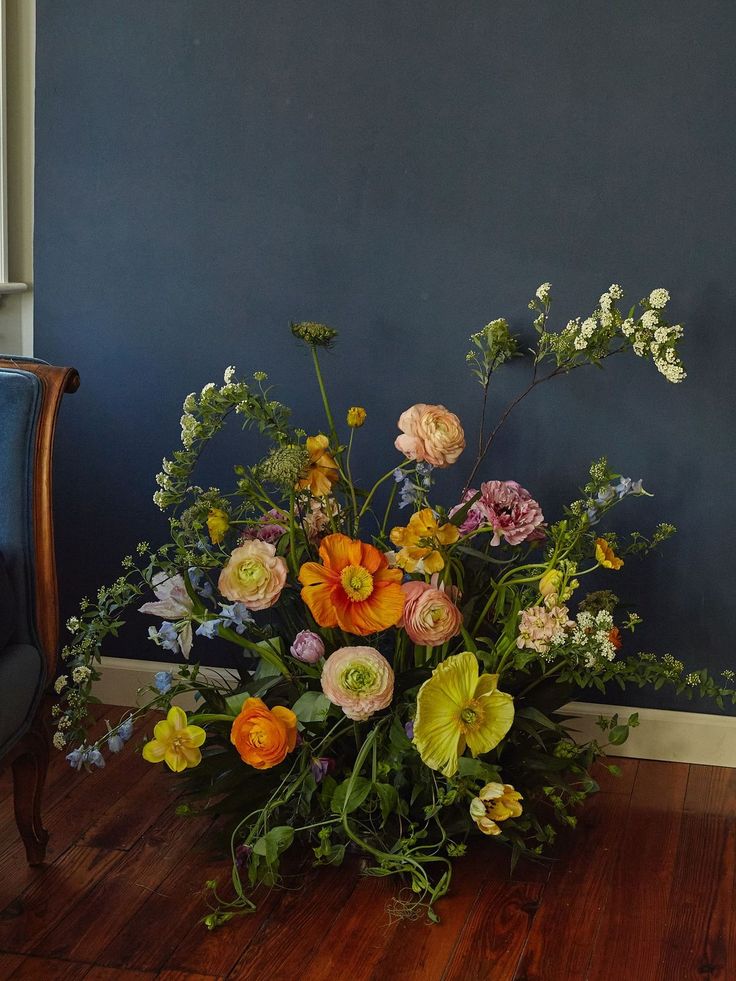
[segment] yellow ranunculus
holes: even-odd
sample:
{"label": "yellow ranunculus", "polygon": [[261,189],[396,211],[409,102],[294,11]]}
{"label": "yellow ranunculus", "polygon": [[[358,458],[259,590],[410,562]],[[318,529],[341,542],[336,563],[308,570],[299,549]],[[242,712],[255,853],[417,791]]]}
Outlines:
{"label": "yellow ranunculus", "polygon": [[430,508],[425,508],[414,514],[406,527],[397,526],[393,528],[390,534],[391,541],[401,549],[396,558],[396,565],[410,573],[419,570],[431,574],[438,572],[444,567],[444,558],[438,547],[450,545],[458,541],[460,533],[458,527],[449,522],[439,526],[436,518]]}
{"label": "yellow ranunculus", "polygon": [[211,540],[213,544],[218,544],[222,542],[226,533],[230,526],[228,515],[222,510],[218,508],[210,508],[206,522]]}
{"label": "yellow ranunculus", "polygon": [[607,541],[603,538],[597,538],[595,541],[595,558],[601,566],[615,570],[619,569],[623,566],[624,562],[622,558],[616,556],[613,550]]}
{"label": "yellow ranunculus", "polygon": [[143,747],[142,755],[145,760],[152,763],[165,762],[172,771],[177,772],[197,766],[201,760],[200,746],[204,743],[206,736],[205,730],[198,726],[187,724],[187,716],[183,709],[175,706],[168,711],[166,719],[158,722],[154,729],[154,738]]}
{"label": "yellow ranunculus", "polygon": [[333,484],[339,480],[339,473],[335,460],[328,451],[329,443],[327,436],[320,434],[306,439],[306,447],[309,459],[308,467],[304,476],[299,479],[296,485],[297,489],[309,489],[314,497],[323,497],[330,494]]}
{"label": "yellow ranunculus", "polygon": [[413,739],[423,761],[431,769],[439,770],[448,778],[458,771],[458,759],[467,746],[474,756],[490,751],[502,740],[512,725],[514,714],[513,697],[497,689],[498,675],[479,674],[478,659],[470,651],[448,657],[435,668],[432,677],[423,684],[418,693]]}
{"label": "yellow ranunculus", "polygon": [[477,797],[473,798],[469,807],[470,814],[480,830],[487,835],[498,835],[502,831],[497,822],[521,816],[523,807],[518,802],[524,798],[510,785],[492,782],[487,784],[482,788]]}
{"label": "yellow ranunculus", "polygon": [[367,414],[365,408],[354,406],[348,409],[347,416],[347,423],[350,428],[358,428],[362,427],[366,419]]}

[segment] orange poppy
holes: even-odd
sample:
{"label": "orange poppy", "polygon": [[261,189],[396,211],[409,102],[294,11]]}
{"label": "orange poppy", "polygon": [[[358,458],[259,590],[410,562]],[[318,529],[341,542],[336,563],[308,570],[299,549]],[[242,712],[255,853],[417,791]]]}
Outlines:
{"label": "orange poppy", "polygon": [[389,568],[386,556],[373,546],[339,533],[324,537],[319,549],[321,563],[307,562],[300,568],[299,579],[302,585],[301,595],[318,625],[325,627],[338,627],[350,633],[365,636],[388,628],[398,623],[403,613],[404,596],[401,584],[403,576],[401,570]]}
{"label": "orange poppy", "polygon": [[339,480],[339,473],[336,462],[329,452],[329,440],[324,434],[306,438],[306,445],[309,461],[305,475],[297,481],[296,489],[309,489],[314,497],[323,497],[330,494],[333,484]]}

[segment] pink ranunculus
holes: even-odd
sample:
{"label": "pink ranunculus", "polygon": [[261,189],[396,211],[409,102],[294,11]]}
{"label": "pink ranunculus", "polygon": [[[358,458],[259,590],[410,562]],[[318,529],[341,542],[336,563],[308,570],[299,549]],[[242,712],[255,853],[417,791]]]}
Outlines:
{"label": "pink ranunculus", "polygon": [[[528,491],[514,481],[493,481],[481,483],[481,496],[471,507],[460,529],[466,535],[484,524],[492,526],[494,534],[491,544],[495,547],[501,543],[502,537],[508,544],[516,545],[526,541],[544,538],[543,522],[544,517],[539,504],[531,496]],[[462,501],[466,502],[479,492],[471,489],[466,492]],[[449,511],[451,516],[463,505],[461,504]]]}
{"label": "pink ranunculus", "polygon": [[221,594],[233,602],[241,602],[248,610],[261,610],[269,608],[276,603],[286,582],[287,574],[287,565],[282,556],[276,556],[275,545],[255,539],[244,543],[234,550],[220,574],[218,588]]}
{"label": "pink ranunculus", "polygon": [[414,643],[432,647],[440,646],[459,633],[462,622],[462,614],[446,591],[426,582],[411,581],[401,586],[405,596],[404,612],[400,624]]}
{"label": "pink ranunculus", "polygon": [[313,631],[303,630],[298,632],[290,648],[290,653],[297,659],[305,663],[313,664],[318,662],[324,656],[325,650],[325,646],[321,637]]}
{"label": "pink ranunculus", "polygon": [[410,460],[425,461],[435,467],[444,468],[456,462],[466,445],[463,428],[458,417],[443,406],[418,403],[403,412],[398,421],[398,426],[403,432],[395,441],[395,447]]}

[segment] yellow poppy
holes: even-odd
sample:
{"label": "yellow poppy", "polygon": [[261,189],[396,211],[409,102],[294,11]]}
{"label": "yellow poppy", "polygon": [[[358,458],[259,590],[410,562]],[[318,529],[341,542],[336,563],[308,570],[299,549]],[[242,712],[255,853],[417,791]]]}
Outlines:
{"label": "yellow poppy", "polygon": [[339,480],[339,474],[335,460],[328,451],[329,441],[325,435],[321,434],[307,438],[306,447],[309,459],[307,470],[303,477],[299,479],[296,485],[296,489],[309,489],[314,497],[324,497],[331,493],[332,486]]}
{"label": "yellow poppy", "polygon": [[623,559],[615,555],[613,550],[606,540],[598,537],[595,541],[595,555],[596,559],[601,566],[615,570],[620,569],[624,563]]}
{"label": "yellow poppy", "polygon": [[439,548],[453,544],[459,540],[459,528],[449,522],[439,526],[436,517],[429,507],[413,514],[406,527],[397,526],[393,528],[390,534],[391,541],[401,549],[396,558],[397,565],[409,573],[419,570],[430,574],[438,572],[444,567],[444,558]]}
{"label": "yellow poppy", "polygon": [[175,706],[168,711],[166,719],[158,722],[154,729],[154,738],[143,747],[142,755],[145,760],[152,763],[164,762],[174,773],[197,766],[201,760],[200,746],[204,743],[206,736],[205,730],[200,727],[187,724],[187,716],[183,709]]}
{"label": "yellow poppy", "polygon": [[425,765],[450,777],[458,771],[458,759],[467,746],[474,756],[490,751],[502,740],[511,727],[514,716],[513,697],[497,689],[498,675],[479,674],[478,659],[470,651],[448,657],[435,668],[432,677],[423,684],[417,696],[417,709],[414,727],[414,742]]}

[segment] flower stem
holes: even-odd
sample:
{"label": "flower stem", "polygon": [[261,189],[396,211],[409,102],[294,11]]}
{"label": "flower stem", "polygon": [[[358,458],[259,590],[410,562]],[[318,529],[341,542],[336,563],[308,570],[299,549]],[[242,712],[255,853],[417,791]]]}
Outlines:
{"label": "flower stem", "polygon": [[312,345],[311,350],[316,375],[324,407],[330,431],[331,439],[336,447],[338,444],[338,440],[337,433],[322,374],[317,352],[316,346]]}

